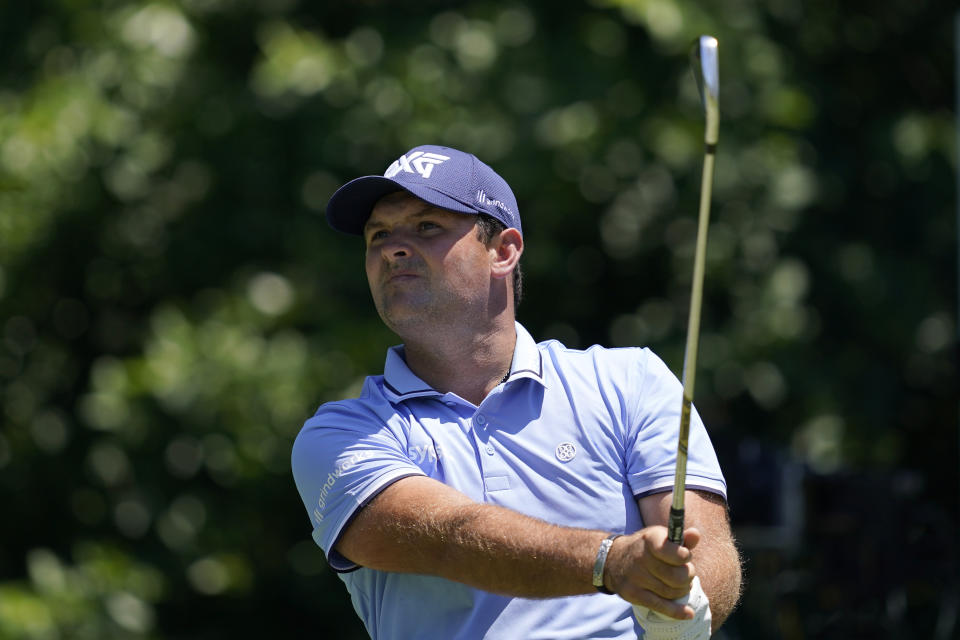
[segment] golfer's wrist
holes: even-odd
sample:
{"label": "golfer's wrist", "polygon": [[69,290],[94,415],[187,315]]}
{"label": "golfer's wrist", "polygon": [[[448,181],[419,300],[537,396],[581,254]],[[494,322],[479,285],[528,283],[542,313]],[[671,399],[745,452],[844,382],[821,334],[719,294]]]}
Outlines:
{"label": "golfer's wrist", "polygon": [[599,592],[607,594],[612,594],[616,592],[611,587],[609,567],[611,554],[615,541],[621,537],[621,534],[610,533],[605,536],[596,548],[596,555],[594,559],[592,578],[592,584]]}

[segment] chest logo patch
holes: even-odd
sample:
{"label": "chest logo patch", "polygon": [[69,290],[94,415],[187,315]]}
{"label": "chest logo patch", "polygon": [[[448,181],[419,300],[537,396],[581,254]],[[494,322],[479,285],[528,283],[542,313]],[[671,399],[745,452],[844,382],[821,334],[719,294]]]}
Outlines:
{"label": "chest logo patch", "polygon": [[558,445],[556,449],[556,456],[559,461],[564,462],[568,462],[574,458],[577,452],[574,444],[570,442],[563,442]]}

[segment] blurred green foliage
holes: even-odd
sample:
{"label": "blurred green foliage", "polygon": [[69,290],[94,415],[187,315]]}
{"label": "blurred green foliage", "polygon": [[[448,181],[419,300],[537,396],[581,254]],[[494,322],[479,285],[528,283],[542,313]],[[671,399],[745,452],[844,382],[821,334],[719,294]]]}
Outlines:
{"label": "blurred green foliage", "polygon": [[[336,186],[355,176],[380,172],[406,148],[429,141],[472,151],[497,169],[514,187],[525,222],[527,295],[518,315],[537,338],[558,337],[571,346],[647,344],[680,372],[702,155],[702,118],[685,53],[695,35],[713,32],[721,42],[721,128],[696,399],[717,443],[732,487],[744,473],[731,453],[746,442],[770,447],[817,478],[876,477],[874,501],[906,499],[923,514],[888,544],[955,544],[957,477],[956,265],[951,27],[943,11],[913,0],[701,3],[685,0],[595,0],[591,2],[310,3],[293,0],[49,1],[0,6],[0,362],[0,501],[4,506],[0,560],[0,639],[123,638],[364,637],[343,589],[309,538],[309,523],[289,475],[289,448],[302,422],[321,402],[354,394],[395,339],[380,323],[368,299],[359,242],[326,229],[322,210]],[[934,625],[942,586],[956,581],[955,555],[930,576],[894,575],[852,608],[837,595],[849,583],[823,549],[834,533],[855,544],[873,530],[870,515],[841,524],[823,518],[804,525],[799,550],[770,552],[743,530],[749,582],[745,603],[728,625],[727,638],[855,637],[865,615],[892,634],[907,615],[925,614]],[[877,560],[866,556],[849,567],[853,575]]]}

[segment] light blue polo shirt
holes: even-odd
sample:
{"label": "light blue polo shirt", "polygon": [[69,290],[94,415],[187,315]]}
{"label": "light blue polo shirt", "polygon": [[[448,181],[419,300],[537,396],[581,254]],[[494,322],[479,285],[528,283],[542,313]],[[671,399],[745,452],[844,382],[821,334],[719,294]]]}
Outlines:
{"label": "light blue polo shirt", "polygon": [[[636,498],[672,488],[682,390],[681,383],[650,349],[633,348],[572,350],[553,340],[537,344],[518,322],[517,340],[509,379],[495,388],[478,407],[452,393],[437,393],[408,369],[401,345],[388,350],[384,375],[367,377],[360,398],[324,404],[305,424],[293,445],[292,472],[313,526],[313,537],[348,588],[355,608],[374,640],[423,640],[636,638],[641,632],[632,617],[629,604],[615,595],[593,594],[550,599],[526,599],[496,595],[437,577],[377,571],[355,566],[332,549],[351,517],[381,490],[398,479],[414,475],[428,476],[450,485],[479,502],[499,505],[560,525],[629,533],[643,527]],[[694,410],[690,425],[688,486],[726,495],[726,486],[713,448],[700,418]]]}

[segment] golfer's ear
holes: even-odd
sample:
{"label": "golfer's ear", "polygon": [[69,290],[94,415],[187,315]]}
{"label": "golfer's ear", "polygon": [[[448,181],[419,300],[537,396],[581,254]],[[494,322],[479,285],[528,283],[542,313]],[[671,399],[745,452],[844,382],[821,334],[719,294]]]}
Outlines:
{"label": "golfer's ear", "polygon": [[523,251],[523,237],[516,228],[508,228],[500,232],[498,236],[493,238],[490,247],[493,258],[492,268],[494,277],[505,277],[510,274],[520,258]]}

